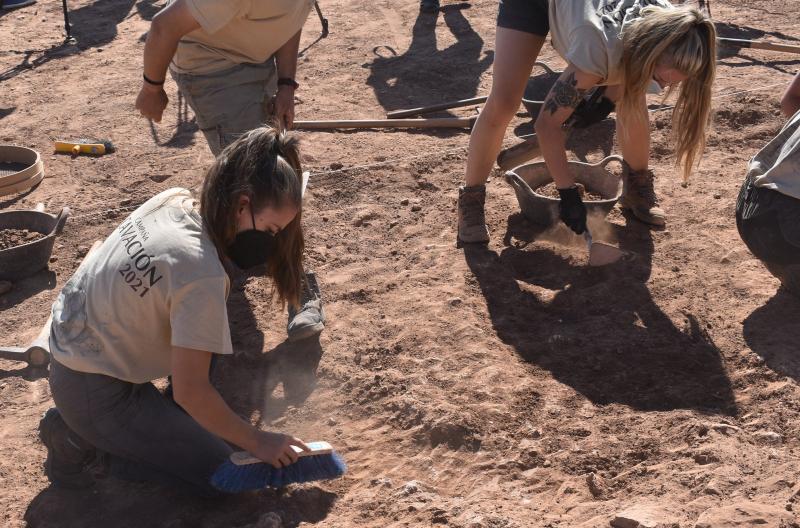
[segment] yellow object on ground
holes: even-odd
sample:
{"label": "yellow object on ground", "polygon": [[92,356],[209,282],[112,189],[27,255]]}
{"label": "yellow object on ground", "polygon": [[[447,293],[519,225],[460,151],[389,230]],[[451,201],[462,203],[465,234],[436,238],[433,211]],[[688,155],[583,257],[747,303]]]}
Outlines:
{"label": "yellow object on ground", "polygon": [[76,141],[55,141],[55,151],[61,153],[67,153],[76,156],[80,154],[95,155],[103,155],[114,151],[113,145],[107,141],[80,140]]}

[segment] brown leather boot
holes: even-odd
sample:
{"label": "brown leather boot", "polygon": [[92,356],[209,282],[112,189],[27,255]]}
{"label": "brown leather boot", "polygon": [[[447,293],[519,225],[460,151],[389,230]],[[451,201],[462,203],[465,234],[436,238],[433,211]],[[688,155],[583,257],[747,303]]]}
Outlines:
{"label": "brown leather boot", "polygon": [[487,243],[489,240],[489,234],[485,219],[484,209],[486,194],[485,185],[467,187],[463,186],[459,187],[458,208],[458,238],[461,243]]}
{"label": "brown leather boot", "polygon": [[666,215],[659,202],[654,190],[654,173],[648,169],[637,171],[632,171],[626,165],[623,176],[623,194],[620,200],[621,207],[630,210],[636,218],[645,223],[658,226],[664,226],[666,222]]}

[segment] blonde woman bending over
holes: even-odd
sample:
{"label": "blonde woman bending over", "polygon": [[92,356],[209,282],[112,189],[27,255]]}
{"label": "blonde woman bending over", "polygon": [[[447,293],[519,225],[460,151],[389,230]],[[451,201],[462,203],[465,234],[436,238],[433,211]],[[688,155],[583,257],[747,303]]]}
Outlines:
{"label": "blonde woman bending over", "polygon": [[606,96],[616,103],[618,138],[626,164],[622,205],[642,221],[654,225],[665,225],[666,216],[655,196],[652,173],[648,167],[650,141],[646,94],[653,80],[662,88],[677,89],[678,97],[672,116],[676,154],[685,180],[704,149],[716,55],[716,35],[713,23],[696,8],[675,7],[663,0],[500,0],[492,90],[471,134],[465,185],[459,188],[458,213],[458,237],[463,243],[485,243],[490,239],[484,216],[485,183],[499,151],[506,128],[517,110],[528,78],[547,35],[551,31],[553,48],[569,63],[546,98],[535,125],[541,151],[561,196],[560,219],[579,235],[586,229],[586,210],[568,170],[563,125],[572,114],[586,92],[596,85],[608,86]]}

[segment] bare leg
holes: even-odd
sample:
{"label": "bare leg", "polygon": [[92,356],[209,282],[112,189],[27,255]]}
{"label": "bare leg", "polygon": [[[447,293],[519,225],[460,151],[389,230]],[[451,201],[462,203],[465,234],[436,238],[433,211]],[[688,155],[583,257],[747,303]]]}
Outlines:
{"label": "bare leg", "polygon": [[616,120],[617,137],[620,144],[621,150],[624,158],[632,170],[637,171],[647,170],[649,165],[650,143],[650,129],[649,118],[645,96],[643,94],[641,104],[639,105],[641,114],[638,119],[632,119],[628,121],[623,129],[621,118]]}
{"label": "bare leg", "polygon": [[485,184],[499,151],[508,124],[517,111],[529,76],[545,39],[544,37],[520,31],[497,27],[492,87],[488,99],[471,132],[466,172],[466,186],[479,186]]}

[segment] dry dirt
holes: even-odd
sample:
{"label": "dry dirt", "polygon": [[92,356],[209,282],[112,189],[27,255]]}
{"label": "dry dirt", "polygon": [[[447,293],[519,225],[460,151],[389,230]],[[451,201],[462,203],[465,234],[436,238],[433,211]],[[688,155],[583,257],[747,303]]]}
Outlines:
{"label": "dry dirt", "polygon": [[[669,144],[668,113],[654,112],[652,154],[658,192],[670,216],[666,230],[652,231],[616,211],[592,226],[595,237],[618,244],[637,258],[605,269],[586,269],[584,243],[561,228],[543,231],[521,218],[512,190],[497,176],[488,186],[489,247],[455,248],[455,191],[464,174],[467,132],[302,132],[305,165],[313,172],[304,220],[308,235],[308,265],[318,273],[329,321],[320,346],[284,344],[285,314],[263,300],[269,283],[257,278],[239,278],[229,301],[237,354],[222,361],[216,382],[236,410],[264,427],[332,442],[349,462],[349,475],[337,481],[203,501],[158,486],[105,480],[86,492],[50,488],[41,468],[46,452],[36,437],[38,418],[51,404],[45,374],[0,360],[0,525],[155,527],[327,526],[594,527],[647,525],[691,527],[793,526],[800,507],[800,361],[796,358],[800,301],[778,290],[778,284],[740,242],[734,223],[734,202],[748,159],[782,127],[777,100],[800,63],[798,55],[744,49],[722,54],[715,94],[716,123],[705,158],[689,187],[681,187]],[[0,299],[2,345],[24,345],[36,336],[57,293],[93,240],[106,236],[125,216],[125,209],[172,185],[197,188],[211,157],[193,118],[168,82],[171,103],[163,123],[152,128],[134,113],[145,31],[159,5],[149,0],[70,0],[77,45],[61,47],[61,3],[40,1],[35,6],[0,15],[0,142],[28,145],[42,152],[48,176],[32,193],[0,201],[3,209],[30,208],[43,201],[52,212],[67,204],[75,211],[58,243],[49,269],[18,283]],[[417,2],[326,0],[321,5],[331,24],[331,35],[305,51],[299,63],[298,119],[375,118],[390,110],[486,94],[490,84],[496,2],[450,5],[436,18],[417,18]],[[725,37],[776,39],[798,45],[800,3],[775,0],[713,0],[712,13]],[[614,150],[613,122],[607,121],[569,140],[574,157],[594,161]],[[53,139],[97,136],[115,142],[118,152],[99,158],[52,156]],[[507,142],[533,129],[522,115],[508,131]],[[320,26],[310,17],[301,47],[313,44]],[[542,59],[563,66],[548,46]]]}
{"label": "dry dirt", "polygon": [[4,229],[0,231],[0,251],[28,243],[36,240],[45,236],[44,234],[34,231],[30,231],[26,229]]}

